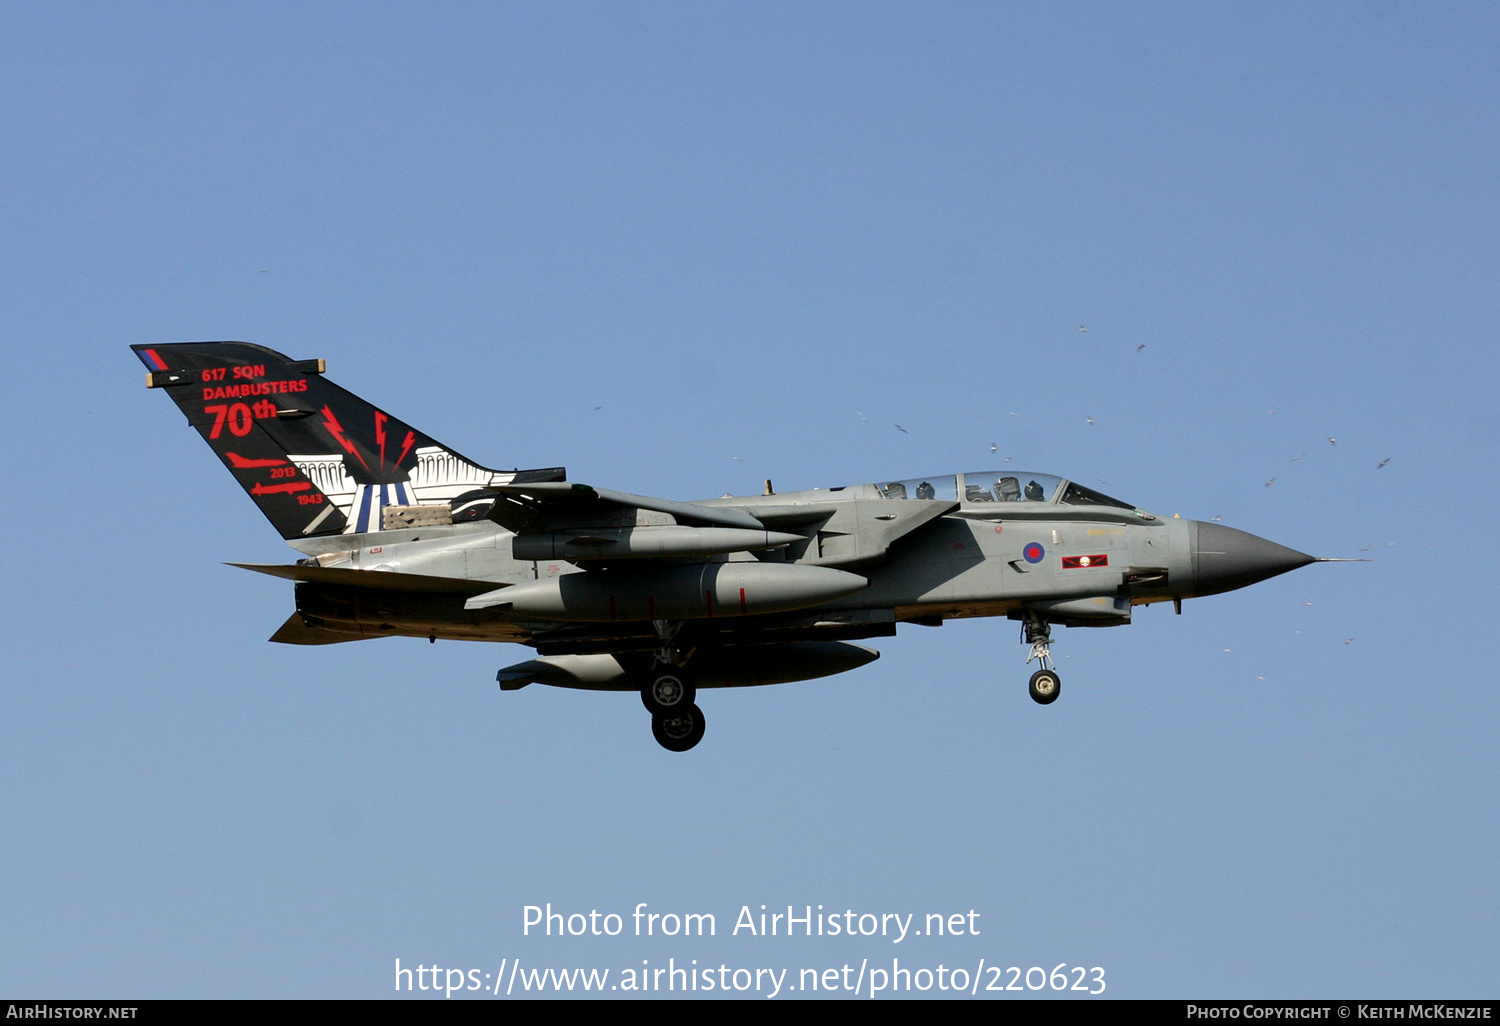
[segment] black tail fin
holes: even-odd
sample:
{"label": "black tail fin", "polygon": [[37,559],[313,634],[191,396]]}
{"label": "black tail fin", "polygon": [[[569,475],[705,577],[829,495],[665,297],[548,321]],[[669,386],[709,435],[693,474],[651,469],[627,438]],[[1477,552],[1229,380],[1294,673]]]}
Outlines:
{"label": "black tail fin", "polygon": [[322,360],[295,361],[268,348],[241,342],[204,342],[131,346],[148,369],[147,387],[164,389],[286,540],[340,533],[365,533],[418,523],[448,522],[462,505],[461,517],[484,516],[476,493],[503,483],[565,480],[563,468],[499,472],[477,465],[324,378]]}

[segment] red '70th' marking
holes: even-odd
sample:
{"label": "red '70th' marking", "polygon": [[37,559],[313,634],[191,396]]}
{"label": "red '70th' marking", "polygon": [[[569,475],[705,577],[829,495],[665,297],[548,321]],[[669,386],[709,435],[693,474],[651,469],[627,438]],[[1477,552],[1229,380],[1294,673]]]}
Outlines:
{"label": "red '70th' marking", "polygon": [[210,431],[209,439],[216,439],[220,437],[227,418],[230,432],[239,438],[248,435],[253,425],[253,415],[249,406],[243,403],[236,403],[231,406],[222,405],[209,405],[204,407],[204,412],[216,416]]}
{"label": "red '70th' marking", "polygon": [[237,437],[244,437],[250,433],[255,419],[265,419],[274,418],[278,411],[276,404],[270,400],[262,399],[252,406],[244,403],[209,405],[204,406],[204,412],[216,417],[210,429],[209,438],[214,439],[221,437],[226,421],[231,433]]}

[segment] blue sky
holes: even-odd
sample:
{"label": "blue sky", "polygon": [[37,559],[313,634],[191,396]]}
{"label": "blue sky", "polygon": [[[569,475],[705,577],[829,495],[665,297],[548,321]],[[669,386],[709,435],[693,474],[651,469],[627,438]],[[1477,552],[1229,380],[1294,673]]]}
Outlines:
{"label": "blue sky", "polygon": [[[0,327],[10,365],[0,423],[12,447],[0,724],[0,994],[62,997],[378,997],[392,992],[394,962],[479,969],[700,963],[793,970],[854,964],[1100,966],[1115,997],[1494,997],[1500,916],[1495,593],[1497,233],[1500,15],[1489,4],[364,5],[10,4],[0,10]],[[1143,611],[1131,627],[1057,634],[1064,698],[1036,708],[1012,622],[988,620],[902,630],[872,666],[825,681],[706,694],[707,738],[687,757],[658,749],[636,697],[493,685],[523,648],[394,640],[303,651],[264,642],[291,610],[290,588],[222,565],[293,557],[163,396],[145,391],[130,342],[238,338],[329,363],[329,377],[490,466],[567,466],[573,480],[677,499],[823,486],[1013,465],[1065,475],[1165,515],[1214,518],[1319,556],[1371,556],[1370,564],[1316,565],[1233,594]],[[888,940],[730,936],[741,906],[980,914],[978,936]],[[524,905],[715,913],[713,939],[522,937]]]}

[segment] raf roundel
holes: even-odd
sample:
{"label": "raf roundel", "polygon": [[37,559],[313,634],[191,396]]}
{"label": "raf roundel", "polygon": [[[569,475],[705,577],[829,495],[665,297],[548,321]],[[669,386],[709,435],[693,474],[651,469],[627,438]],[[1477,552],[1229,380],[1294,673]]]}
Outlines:
{"label": "raf roundel", "polygon": [[1040,563],[1043,559],[1045,555],[1045,551],[1042,545],[1036,542],[1032,542],[1027,544],[1023,550],[1023,556],[1028,562],[1033,564]]}

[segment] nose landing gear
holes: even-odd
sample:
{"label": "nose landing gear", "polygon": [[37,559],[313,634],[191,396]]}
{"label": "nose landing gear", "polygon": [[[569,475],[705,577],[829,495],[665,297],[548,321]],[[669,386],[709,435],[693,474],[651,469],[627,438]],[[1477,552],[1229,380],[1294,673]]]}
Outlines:
{"label": "nose landing gear", "polygon": [[1023,640],[1032,646],[1026,661],[1028,665],[1035,658],[1041,668],[1031,676],[1027,690],[1034,701],[1043,705],[1051,704],[1059,697],[1061,688],[1060,678],[1051,659],[1050,652],[1051,637],[1049,624],[1034,613],[1028,610],[1023,621]]}

